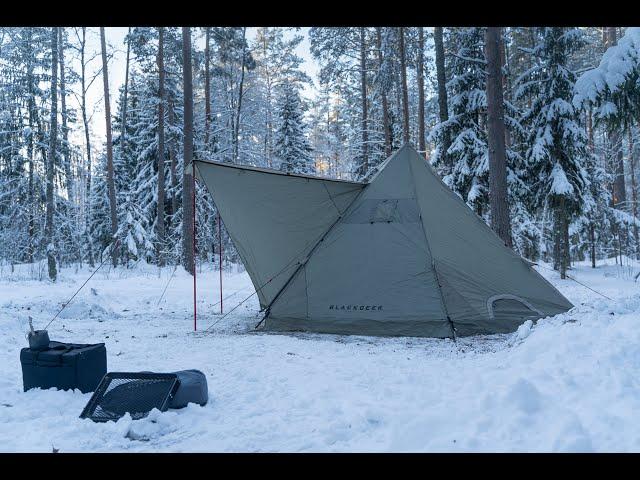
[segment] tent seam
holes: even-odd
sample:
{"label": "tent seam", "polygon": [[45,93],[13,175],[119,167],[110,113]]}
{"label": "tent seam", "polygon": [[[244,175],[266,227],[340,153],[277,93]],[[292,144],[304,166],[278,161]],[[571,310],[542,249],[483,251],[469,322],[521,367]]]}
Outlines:
{"label": "tent seam", "polygon": [[443,312],[446,316],[451,328],[454,340],[456,337],[454,324],[449,314],[444,297],[436,266],[435,258],[432,251],[427,233],[423,221],[422,210],[418,201],[416,188],[414,171],[411,160],[407,159],[411,176],[411,184],[416,202],[420,211],[420,222],[428,251],[431,258],[431,265],[439,292],[439,295]]}
{"label": "tent seam", "polygon": [[322,182],[323,186],[328,195],[330,200],[337,212],[340,217],[341,213],[339,209],[335,203],[332,196],[327,187],[325,182]]}

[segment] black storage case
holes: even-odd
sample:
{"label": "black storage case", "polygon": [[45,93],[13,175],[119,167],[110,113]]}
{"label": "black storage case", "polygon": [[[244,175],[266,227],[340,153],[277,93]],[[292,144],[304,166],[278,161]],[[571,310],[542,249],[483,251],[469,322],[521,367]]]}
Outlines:
{"label": "black storage case", "polygon": [[73,344],[50,341],[48,349],[39,351],[23,348],[20,354],[20,359],[22,366],[24,391],[38,387],[43,389],[56,388],[61,390],[78,389],[83,393],[94,391],[107,371],[106,349],[104,343],[94,344]]}

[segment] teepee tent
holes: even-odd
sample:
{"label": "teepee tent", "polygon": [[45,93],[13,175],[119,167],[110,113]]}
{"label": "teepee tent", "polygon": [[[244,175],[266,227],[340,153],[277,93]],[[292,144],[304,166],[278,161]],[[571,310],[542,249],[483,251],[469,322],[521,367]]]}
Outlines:
{"label": "teepee tent", "polygon": [[408,143],[386,160],[368,183],[348,182],[200,160],[195,162],[197,172],[213,196],[222,218],[256,289],[265,318],[265,329],[285,331],[308,331],[343,334],[445,337],[510,332],[527,320],[558,314],[572,308],[572,304],[532,268],[531,264],[510,250],[473,211],[441,181],[426,160]]}

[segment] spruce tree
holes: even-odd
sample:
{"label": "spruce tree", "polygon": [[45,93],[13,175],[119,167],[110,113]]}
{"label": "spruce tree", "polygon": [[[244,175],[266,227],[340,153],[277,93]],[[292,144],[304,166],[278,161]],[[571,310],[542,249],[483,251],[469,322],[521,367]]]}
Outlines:
{"label": "spruce tree", "polygon": [[532,100],[531,108],[525,111],[522,120],[528,134],[528,147],[525,154],[528,169],[530,190],[529,194],[533,208],[551,213],[553,225],[553,253],[554,265],[564,279],[570,262],[569,224],[583,208],[585,193],[589,183],[583,164],[586,156],[586,135],[580,123],[580,112],[571,104],[576,77],[568,65],[569,57],[581,44],[581,33],[578,29],[561,27],[542,27],[538,29],[539,39],[532,52],[537,61],[535,66],[520,81],[522,87],[519,92],[521,98],[529,95]]}
{"label": "spruce tree", "polygon": [[280,96],[277,113],[278,125],[275,135],[274,156],[280,161],[280,170],[290,173],[306,174],[314,172],[310,153],[311,148],[305,134],[305,128],[300,96],[294,85],[287,83],[282,86]]}
{"label": "spruce tree", "polygon": [[[486,83],[485,62],[483,49],[484,39],[483,29],[479,27],[454,28],[449,31],[448,40],[455,53],[451,59],[451,78],[447,85],[451,92],[449,99],[451,114],[447,121],[438,125],[432,134],[432,140],[441,141],[448,137],[451,142],[447,151],[438,150],[434,163],[446,184],[462,197],[465,202],[481,216],[488,204],[488,150],[486,130]],[[446,155],[449,162],[443,162]]]}

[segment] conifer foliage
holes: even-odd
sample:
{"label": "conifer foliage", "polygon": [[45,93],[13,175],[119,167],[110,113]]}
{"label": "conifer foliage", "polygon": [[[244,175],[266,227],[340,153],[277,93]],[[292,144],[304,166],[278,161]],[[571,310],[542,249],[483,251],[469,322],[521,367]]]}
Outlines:
{"label": "conifer foliage", "polygon": [[[596,268],[600,259],[613,257],[619,264],[640,257],[640,223],[638,219],[638,156],[640,152],[640,28],[505,27],[497,33],[484,27],[315,27],[309,28],[235,27],[130,27],[123,43],[115,44],[110,28],[64,27],[0,27],[0,264],[29,263],[36,278],[55,280],[61,268],[110,260],[119,268],[132,268],[139,262],[192,268],[192,180],[184,158],[202,159],[278,169],[283,172],[364,181],[372,177],[383,160],[407,140],[421,150],[445,182],[484,222],[494,227],[506,243],[526,258],[551,262],[564,278],[574,261],[587,260]],[[215,261],[218,268],[240,261],[230,238],[218,225],[216,204],[203,185],[195,183],[195,264]],[[500,173],[488,153],[499,145]],[[126,83],[116,86],[114,78],[124,78]],[[499,175],[501,187],[491,187]],[[494,38],[489,52],[486,38]]]}
{"label": "conifer foliage", "polygon": [[305,134],[305,128],[300,96],[294,85],[287,83],[282,86],[277,110],[278,123],[275,135],[275,155],[280,163],[280,170],[290,173],[306,174],[314,172],[311,155],[311,148]]}

